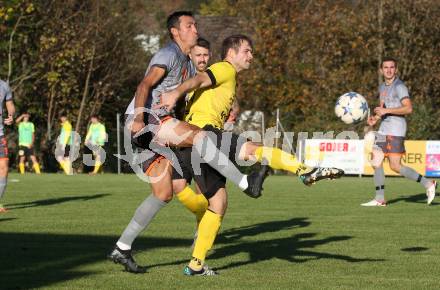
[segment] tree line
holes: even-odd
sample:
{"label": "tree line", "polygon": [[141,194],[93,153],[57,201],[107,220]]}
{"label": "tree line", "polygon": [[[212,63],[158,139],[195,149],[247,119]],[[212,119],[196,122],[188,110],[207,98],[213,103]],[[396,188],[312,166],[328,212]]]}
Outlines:
{"label": "tree line", "polygon": [[277,107],[281,110],[282,121],[285,127],[295,132],[304,131],[338,131],[350,129],[361,130],[361,126],[349,128],[337,119],[332,111],[336,98],[346,92],[355,91],[365,96],[371,109],[377,105],[377,88],[381,79],[378,71],[379,63],[384,56],[394,56],[399,62],[399,74],[409,88],[415,110],[409,118],[408,139],[440,139],[440,27],[434,20],[440,18],[440,2],[433,0],[399,0],[357,1],[293,0],[280,1],[272,0],[211,0],[201,6],[200,13],[206,15],[226,15],[239,17],[242,27],[252,30],[255,41],[255,56],[253,68],[241,76],[239,99],[243,108],[251,107],[265,111],[266,116],[270,116],[273,125]]}

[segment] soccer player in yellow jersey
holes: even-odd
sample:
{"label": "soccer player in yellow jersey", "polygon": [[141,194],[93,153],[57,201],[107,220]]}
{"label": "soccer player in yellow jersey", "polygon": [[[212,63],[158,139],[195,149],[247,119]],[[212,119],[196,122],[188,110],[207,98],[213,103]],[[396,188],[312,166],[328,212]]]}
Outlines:
{"label": "soccer player in yellow jersey", "polygon": [[[178,173],[174,167],[172,173],[173,191],[180,202],[196,216],[197,227],[208,206],[208,202],[202,193],[196,182],[195,184],[196,192],[193,191],[191,187],[188,186],[191,182],[193,175],[190,162],[187,162],[193,148],[185,147],[187,148],[175,148],[175,153],[181,166],[182,174]],[[189,56],[198,73],[202,73],[207,69],[210,58],[211,57],[210,44],[206,39],[199,37],[195,46],[190,51]],[[185,104],[183,103],[182,108],[177,109],[178,112],[185,111]],[[189,93],[187,97],[192,96]],[[183,114],[181,116],[183,119]]]}
{"label": "soccer player in yellow jersey", "polygon": [[60,146],[62,154],[57,154],[56,158],[66,175],[71,175],[72,173],[71,163],[69,159],[70,147],[72,143],[72,126],[68,119],[64,114],[60,118],[61,127],[61,131],[57,141]]}
{"label": "soccer player in yellow jersey", "polygon": [[[126,130],[136,153],[145,156],[139,164],[133,164],[137,173],[142,172],[150,177],[152,194],[144,200],[136,210],[131,220],[116,243],[115,247],[108,257],[112,261],[123,265],[127,271],[138,273],[145,273],[145,268],[137,265],[132,256],[132,245],[137,236],[150,224],[154,217],[173,197],[171,172],[175,156],[168,146],[185,147],[193,147],[196,153],[200,158],[242,189],[244,193],[253,197],[261,195],[262,185],[266,176],[263,171],[253,172],[247,175],[242,173],[214,143],[205,132],[198,127],[179,120],[175,118],[175,113],[162,109],[154,109],[155,105],[160,103],[160,95],[164,92],[171,90],[196,73],[187,55],[197,42],[198,34],[195,20],[192,13],[188,11],[176,11],[167,18],[167,27],[171,40],[169,44],[157,52],[150,61],[145,75],[138,87],[135,95],[126,110]],[[212,156],[222,159],[222,163],[217,162]],[[134,160],[128,156],[130,163]]]}
{"label": "soccer player in yellow jersey", "polygon": [[[200,73],[183,83],[173,91],[162,94],[161,102],[157,107],[164,107],[169,110],[173,108],[179,97],[190,91],[196,90],[188,102],[187,110],[184,121],[213,133],[219,147],[224,139],[230,138],[229,158],[245,160],[252,159],[260,162],[265,160],[271,168],[289,171],[299,176],[306,185],[310,185],[321,179],[330,179],[337,178],[343,175],[343,171],[336,168],[309,168],[297,160],[295,156],[276,148],[266,147],[260,144],[250,142],[240,136],[229,133],[225,133],[221,130],[235,99],[236,77],[237,73],[250,67],[252,59],[252,41],[246,35],[234,35],[224,39],[222,47],[222,57],[224,61],[213,64],[204,73]],[[207,166],[200,164],[201,174],[193,176],[210,204],[199,224],[198,235],[190,263],[184,270],[184,275],[215,275],[214,270],[207,271],[204,262],[207,252],[212,246],[218,231],[227,206],[227,194],[224,188],[224,178]]]}
{"label": "soccer player in yellow jersey", "polygon": [[107,139],[107,135],[105,127],[99,120],[98,116],[94,115],[90,119],[90,124],[86,135],[85,142],[90,148],[93,152],[95,159],[95,166],[93,172],[90,173],[90,175],[94,175],[98,173],[99,170],[102,165],[102,157],[100,156],[100,152],[99,148],[103,146]]}
{"label": "soccer player in yellow jersey", "polygon": [[[196,193],[189,185],[194,177],[194,173],[191,167],[191,156],[192,148],[187,147],[185,148],[175,148],[174,150],[180,166],[182,170],[182,175],[174,168],[172,173],[173,183],[173,189],[179,201],[196,216],[196,230],[193,247],[198,234],[197,228],[208,206],[208,202],[204,195],[202,194],[197,182],[195,182]],[[211,56],[210,47],[210,43],[206,39],[198,37],[197,43],[191,50],[189,55],[198,73],[204,72],[208,67],[209,60]],[[228,119],[224,126],[232,127],[239,112],[239,106],[237,101],[235,101],[229,113]],[[216,192],[221,189],[225,190],[223,182],[215,182],[213,188],[210,188],[210,191]],[[205,181],[214,178],[209,173],[204,175]],[[192,97],[192,92],[184,99],[188,100]],[[180,108],[176,111],[182,111]],[[215,180],[217,176],[214,176]]]}
{"label": "soccer player in yellow jersey", "polygon": [[20,116],[15,120],[18,125],[19,137],[19,170],[21,174],[25,174],[25,159],[30,157],[32,161],[33,166],[35,173],[40,174],[40,167],[35,155],[34,151],[35,133],[35,128],[33,123],[29,121],[30,115],[26,112]]}

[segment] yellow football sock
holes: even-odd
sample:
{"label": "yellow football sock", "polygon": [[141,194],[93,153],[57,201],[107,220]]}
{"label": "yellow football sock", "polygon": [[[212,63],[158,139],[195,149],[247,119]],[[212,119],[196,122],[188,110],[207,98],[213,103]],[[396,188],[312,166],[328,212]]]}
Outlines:
{"label": "yellow football sock", "polygon": [[95,161],[95,166],[93,172],[94,173],[96,174],[96,172],[97,174],[102,164],[101,163],[97,161],[96,163]]}
{"label": "yellow football sock", "polygon": [[197,224],[199,225],[204,215],[208,208],[209,204],[208,200],[206,198],[203,194],[196,194],[198,203],[198,209],[196,213]]}
{"label": "yellow football sock", "polygon": [[68,161],[62,161],[62,164],[60,161],[61,166],[67,176],[68,175],[70,174],[70,164],[72,164]]}
{"label": "yellow football sock", "polygon": [[300,175],[311,170],[308,166],[298,161],[294,155],[288,153],[276,148],[260,146],[255,150],[255,154],[257,161],[261,162],[264,158],[270,163],[268,164],[271,168],[276,169],[285,170],[293,173],[297,175]]}
{"label": "yellow football sock", "polygon": [[40,174],[41,173],[39,163],[34,163],[33,165],[34,171],[35,169],[36,174]]}
{"label": "yellow football sock", "polygon": [[212,247],[217,234],[220,227],[221,226],[222,216],[211,211],[207,210],[204,215],[199,225],[198,232],[198,236],[194,248],[192,256],[193,257],[189,264],[190,268],[197,271],[202,269],[208,250]]}
{"label": "yellow football sock", "polygon": [[59,161],[59,164],[62,170],[65,172],[64,166],[65,167],[64,161]]}
{"label": "yellow football sock", "polygon": [[188,186],[186,186],[182,191],[176,194],[177,197],[180,202],[189,210],[196,215],[196,218],[198,222],[201,220],[208,206],[208,202],[205,197],[201,194],[197,194]]}
{"label": "yellow football sock", "polygon": [[23,163],[19,163],[19,170],[21,174],[24,174],[25,172],[25,164]]}

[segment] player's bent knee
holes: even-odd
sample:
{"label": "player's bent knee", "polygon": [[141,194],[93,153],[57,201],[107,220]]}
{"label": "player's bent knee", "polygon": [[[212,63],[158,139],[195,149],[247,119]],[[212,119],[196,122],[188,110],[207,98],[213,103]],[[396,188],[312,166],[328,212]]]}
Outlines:
{"label": "player's bent knee", "polygon": [[249,141],[245,143],[244,143],[239,152],[239,158],[242,160],[247,160],[254,157],[255,156],[255,152],[258,147],[262,145]]}
{"label": "player's bent knee", "polygon": [[209,201],[209,210],[210,210],[220,215],[224,215],[226,211],[228,204],[227,195],[226,191],[224,188],[220,189],[219,189],[213,197],[209,198],[208,203]]}
{"label": "player's bent knee", "polygon": [[173,197],[173,195],[171,191],[162,190],[156,190],[154,191],[153,192],[154,196],[156,197],[162,201],[167,203],[171,201]]}
{"label": "player's bent knee", "polygon": [[187,184],[186,180],[184,179],[179,179],[177,180],[173,180],[173,191],[176,195],[177,194],[181,192],[186,188]]}
{"label": "player's bent knee", "polygon": [[193,132],[193,144],[195,144],[201,141],[205,138],[207,138],[207,132],[200,129],[201,128],[195,128]]}
{"label": "player's bent knee", "polygon": [[400,173],[401,165],[399,164],[390,164],[390,166],[391,170],[392,170],[396,173]]}
{"label": "player's bent knee", "polygon": [[7,158],[4,158],[0,159],[0,176],[4,176],[3,177],[7,175],[8,173],[8,169],[9,159]]}
{"label": "player's bent knee", "polygon": [[381,151],[374,150],[372,156],[372,160],[370,161],[372,166],[376,169],[381,167],[384,157],[384,153]]}

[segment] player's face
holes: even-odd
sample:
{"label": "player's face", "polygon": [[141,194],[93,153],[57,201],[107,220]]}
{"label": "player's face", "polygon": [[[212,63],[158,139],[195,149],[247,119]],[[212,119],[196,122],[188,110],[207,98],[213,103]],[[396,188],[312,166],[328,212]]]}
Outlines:
{"label": "player's face", "polygon": [[179,27],[177,30],[178,37],[186,46],[191,47],[192,47],[197,43],[198,33],[195,20],[193,17],[187,16],[181,16],[179,19]]}
{"label": "player's face", "polygon": [[237,52],[234,52],[234,54],[233,59],[235,63],[240,72],[240,70],[244,70],[249,68],[253,58],[252,52],[252,48],[251,47],[247,41],[242,41],[240,47],[239,47]]}
{"label": "player's face", "polygon": [[206,70],[210,57],[210,53],[208,49],[200,46],[195,45],[191,50],[189,55],[195,66],[198,72],[202,72]]}
{"label": "player's face", "polygon": [[387,61],[382,63],[381,72],[386,80],[392,80],[396,76],[397,70],[396,66],[394,61]]}

